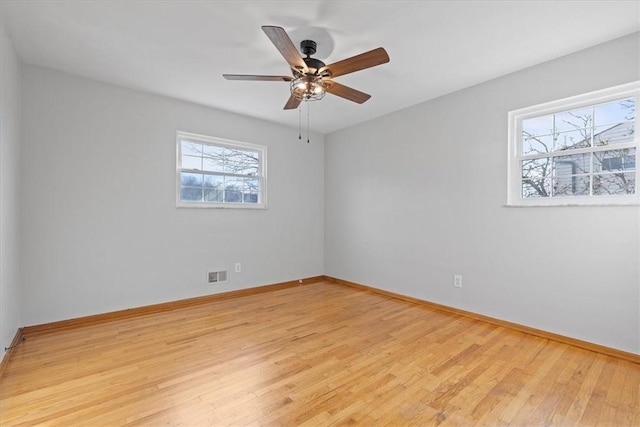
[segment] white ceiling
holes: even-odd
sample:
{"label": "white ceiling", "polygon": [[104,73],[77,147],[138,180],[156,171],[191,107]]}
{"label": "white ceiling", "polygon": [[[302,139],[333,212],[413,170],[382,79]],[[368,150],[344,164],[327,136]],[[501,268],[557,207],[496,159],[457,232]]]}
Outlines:
{"label": "white ceiling", "polygon": [[298,127],[299,113],[282,109],[288,97],[288,83],[226,81],[222,73],[289,75],[288,65],[260,28],[263,24],[283,26],[296,45],[303,39],[314,39],[318,44],[317,58],[330,63],[382,46],[389,52],[390,63],[336,78],[338,82],[373,95],[362,106],[328,94],[322,101],[311,103],[311,129],[321,133],[328,133],[542,62],[640,30],[640,1],[518,1],[195,1],[25,1],[1,0],[0,8],[3,20],[22,62],[51,68],[131,88],[169,96],[294,127]]}

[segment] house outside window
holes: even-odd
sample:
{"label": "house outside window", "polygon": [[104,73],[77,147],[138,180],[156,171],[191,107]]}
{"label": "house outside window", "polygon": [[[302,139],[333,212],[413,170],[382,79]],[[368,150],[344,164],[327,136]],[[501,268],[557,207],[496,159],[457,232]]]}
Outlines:
{"label": "house outside window", "polygon": [[635,126],[640,88],[640,81],[629,84],[509,112],[509,168],[508,205],[524,206],[577,205],[609,205],[636,204],[640,202],[636,165],[638,142],[637,130]]}
{"label": "house outside window", "polygon": [[266,208],[266,147],[259,145],[183,132],[177,132],[177,207],[244,208]]}

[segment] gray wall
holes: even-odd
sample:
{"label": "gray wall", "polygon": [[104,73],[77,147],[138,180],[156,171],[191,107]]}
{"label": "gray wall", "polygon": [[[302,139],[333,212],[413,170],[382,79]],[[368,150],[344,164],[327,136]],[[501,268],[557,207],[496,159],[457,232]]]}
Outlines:
{"label": "gray wall", "polygon": [[20,256],[19,245],[20,211],[19,188],[20,134],[20,65],[10,38],[3,25],[0,23],[0,345],[4,348],[9,346],[20,325]]}
{"label": "gray wall", "polygon": [[[323,221],[324,149],[323,136],[312,135],[312,143],[298,141],[298,130],[166,98],[145,94],[41,68],[23,66],[22,164],[23,242],[23,324],[29,325],[307,277],[323,274]],[[266,145],[268,149],[268,210],[175,208],[176,130]],[[230,268],[230,283],[213,287],[205,283],[207,269]],[[233,273],[233,263],[242,262],[242,273]]]}
{"label": "gray wall", "polygon": [[[507,190],[507,112],[516,109],[640,79],[639,33],[499,78],[327,136],[325,151],[325,274],[632,352],[640,353],[640,284],[639,265],[640,207],[591,207],[505,208]],[[463,274],[463,289],[452,286],[452,274]]]}

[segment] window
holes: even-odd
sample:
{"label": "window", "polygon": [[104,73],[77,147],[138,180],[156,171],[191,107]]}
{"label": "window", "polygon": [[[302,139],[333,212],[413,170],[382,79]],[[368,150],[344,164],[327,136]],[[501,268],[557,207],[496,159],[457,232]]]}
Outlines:
{"label": "window", "polygon": [[509,172],[508,205],[547,205],[636,204],[640,202],[636,164],[638,141],[635,126],[640,89],[640,81],[629,84],[510,112],[509,117]]}
{"label": "window", "polygon": [[246,143],[181,132],[177,132],[177,206],[182,207],[260,208],[266,208],[266,147]]}

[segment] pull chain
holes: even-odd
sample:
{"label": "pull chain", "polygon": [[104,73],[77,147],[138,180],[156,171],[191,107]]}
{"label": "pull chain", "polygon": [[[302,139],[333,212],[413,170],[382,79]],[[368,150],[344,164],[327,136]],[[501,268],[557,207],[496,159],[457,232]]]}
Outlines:
{"label": "pull chain", "polygon": [[302,110],[302,106],[300,106],[299,111],[299,140],[301,140],[301,130]]}
{"label": "pull chain", "polygon": [[307,102],[307,143],[309,143],[309,111],[310,107],[309,102]]}

